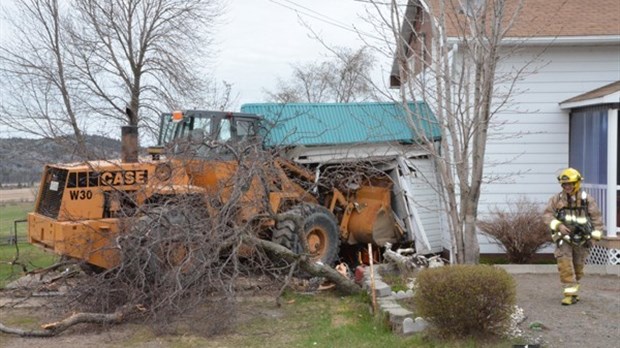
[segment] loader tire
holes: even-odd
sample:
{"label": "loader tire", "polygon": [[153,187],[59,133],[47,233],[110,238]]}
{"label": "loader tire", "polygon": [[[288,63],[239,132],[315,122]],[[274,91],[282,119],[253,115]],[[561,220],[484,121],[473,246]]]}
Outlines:
{"label": "loader tire", "polygon": [[106,269],[90,263],[81,261],[83,262],[81,262],[77,263],[82,272],[89,276],[95,276],[100,274],[106,271]]}
{"label": "loader tire", "polygon": [[196,214],[186,213],[177,207],[169,207],[159,206],[151,208],[131,226],[130,231],[121,244],[121,255],[123,266],[128,267],[129,272],[140,281],[150,284],[156,283],[166,273],[173,272],[184,279],[191,270],[179,269],[180,265],[188,263],[188,243],[191,243],[191,238],[183,234],[183,231],[187,231],[191,225],[196,223],[200,217]]}
{"label": "loader tire", "polygon": [[[303,204],[287,212],[288,214],[301,216],[304,234],[307,241],[310,256],[312,261],[318,262],[319,261],[327,265],[333,265],[337,259],[338,255],[340,240],[338,223],[336,218],[329,210],[322,206],[311,204]],[[272,236],[272,241],[285,247],[300,255],[303,251],[302,245],[299,241],[298,235],[295,230],[295,221],[290,219],[286,219],[278,222]]]}

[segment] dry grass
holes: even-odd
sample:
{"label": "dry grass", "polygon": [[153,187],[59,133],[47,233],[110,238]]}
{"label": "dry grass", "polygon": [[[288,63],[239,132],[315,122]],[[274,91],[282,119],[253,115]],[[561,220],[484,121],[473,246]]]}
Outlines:
{"label": "dry grass", "polygon": [[37,187],[27,187],[29,188],[0,189],[0,203],[19,202],[33,202],[35,198]]}

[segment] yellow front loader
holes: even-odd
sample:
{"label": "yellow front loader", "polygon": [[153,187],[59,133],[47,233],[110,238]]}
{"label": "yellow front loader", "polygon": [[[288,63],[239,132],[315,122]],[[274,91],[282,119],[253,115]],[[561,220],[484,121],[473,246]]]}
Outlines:
{"label": "yellow front loader", "polygon": [[[241,206],[233,218],[240,223],[245,223],[260,215],[260,235],[297,252],[303,252],[295,231],[295,221],[301,221],[310,254],[314,260],[332,265],[337,259],[341,243],[352,245],[371,243],[381,246],[386,242],[399,242],[403,235],[394,220],[391,204],[391,183],[384,177],[367,178],[354,189],[340,190],[334,187],[324,192],[308,189],[317,185],[316,173],[280,157],[265,157],[261,176],[250,170],[234,153],[240,143],[249,149],[253,144],[261,148],[264,131],[261,117],[250,114],[192,110],[162,115],[158,146],[150,148],[148,157],[126,160],[129,156],[123,155],[123,160],[105,160],[68,164],[50,164],[45,167],[36,201],[34,212],[28,214],[28,234],[30,243],[103,269],[109,269],[118,265],[120,258],[118,240],[121,233],[130,233],[138,226],[157,224],[157,219],[148,219],[144,214],[146,210],[165,205],[167,209],[179,209],[169,202],[192,197],[205,207],[196,206],[196,210],[207,214],[217,208],[217,204],[211,204],[214,195],[221,205],[241,191],[241,196],[236,198]],[[271,217],[281,212],[290,218],[277,221]]]}

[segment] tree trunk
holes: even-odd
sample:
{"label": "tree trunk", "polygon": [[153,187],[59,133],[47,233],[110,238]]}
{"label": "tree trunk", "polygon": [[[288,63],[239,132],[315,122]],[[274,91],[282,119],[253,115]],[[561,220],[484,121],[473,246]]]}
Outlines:
{"label": "tree trunk", "polygon": [[254,237],[246,236],[245,235],[244,240],[265,250],[275,257],[278,257],[283,259],[290,263],[297,261],[299,261],[300,268],[304,271],[318,277],[324,277],[334,283],[339,290],[347,294],[356,294],[361,293],[362,289],[350,279],[344,277],[334,269],[328,266],[310,261],[306,255],[297,254],[286,248],[278,244],[265,240]]}
{"label": "tree trunk", "polygon": [[464,255],[461,263],[470,264],[478,264],[480,251],[479,244],[477,239],[476,226],[476,215],[470,211],[471,202],[467,208],[467,210],[463,227],[463,238],[464,246],[462,251]]}

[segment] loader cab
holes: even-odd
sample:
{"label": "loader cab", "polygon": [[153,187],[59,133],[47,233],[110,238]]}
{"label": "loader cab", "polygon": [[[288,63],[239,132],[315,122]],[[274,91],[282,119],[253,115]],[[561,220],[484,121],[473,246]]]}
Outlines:
{"label": "loader cab", "polygon": [[172,113],[166,113],[162,115],[158,140],[158,147],[166,149],[167,153],[178,154],[190,152],[195,156],[208,157],[216,151],[220,156],[235,146],[254,144],[261,144],[262,139],[260,126],[262,117],[254,114],[225,112],[189,110],[191,111],[176,111]]}

